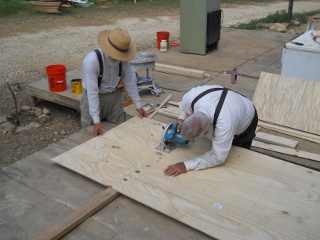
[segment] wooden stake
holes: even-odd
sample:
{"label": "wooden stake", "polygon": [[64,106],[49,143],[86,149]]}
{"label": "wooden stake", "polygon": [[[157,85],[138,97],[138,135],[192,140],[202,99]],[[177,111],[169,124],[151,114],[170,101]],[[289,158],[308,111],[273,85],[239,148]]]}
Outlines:
{"label": "wooden stake", "polygon": [[149,116],[150,119],[152,119],[157,113],[169,100],[172,96],[172,94],[169,94],[167,98],[159,105],[160,106],[156,108],[154,112],[150,115]]}

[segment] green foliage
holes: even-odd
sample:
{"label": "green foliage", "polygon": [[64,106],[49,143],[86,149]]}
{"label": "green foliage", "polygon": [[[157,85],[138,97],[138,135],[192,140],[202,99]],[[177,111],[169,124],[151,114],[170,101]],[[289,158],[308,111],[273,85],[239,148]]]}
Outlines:
{"label": "green foliage", "polygon": [[256,3],[268,3],[277,1],[279,0],[221,0],[221,3],[230,4],[244,4],[253,3],[251,4]]}
{"label": "green foliage", "polygon": [[[247,23],[242,23],[230,26],[233,28],[246,29],[250,30],[259,29],[259,27],[257,27],[257,24],[262,23],[278,23],[287,22],[288,18],[288,12],[284,10],[281,10],[269,15],[264,18],[256,19],[251,21]],[[299,13],[293,13],[291,21],[292,20],[296,20],[300,22],[301,23],[306,23],[308,20],[310,16],[314,16],[316,14],[320,13],[320,8],[319,10],[309,11],[311,12]]]}
{"label": "green foliage", "polygon": [[21,0],[0,0],[0,14],[7,15],[15,13],[24,12],[31,12],[32,10],[32,6],[25,1]]}

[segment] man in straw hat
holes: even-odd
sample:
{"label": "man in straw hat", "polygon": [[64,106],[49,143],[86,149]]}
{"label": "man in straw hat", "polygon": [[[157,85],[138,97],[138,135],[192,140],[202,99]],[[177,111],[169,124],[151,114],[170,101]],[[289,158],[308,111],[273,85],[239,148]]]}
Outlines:
{"label": "man in straw hat", "polygon": [[103,74],[100,85],[98,79],[100,70],[100,66],[98,56],[95,51],[90,52],[83,60],[83,86],[84,90],[82,94],[81,103],[81,124],[84,127],[94,124],[93,136],[103,135],[101,120],[104,120],[115,123],[122,123],[127,119],[122,104],[122,94],[117,88],[120,78],[128,94],[133,102],[140,117],[146,117],[147,113],[143,110],[138,90],[135,75],[130,66],[129,61],[135,57],[136,53],[136,48],[129,34],[124,30],[120,28],[116,28],[111,31],[106,30],[99,33],[97,39],[100,48],[98,50],[101,54],[103,66]]}

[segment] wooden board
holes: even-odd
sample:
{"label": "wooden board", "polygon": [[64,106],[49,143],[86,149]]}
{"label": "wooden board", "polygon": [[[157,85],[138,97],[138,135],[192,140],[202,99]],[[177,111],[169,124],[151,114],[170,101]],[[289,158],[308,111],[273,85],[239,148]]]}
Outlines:
{"label": "wooden board", "polygon": [[[295,149],[298,147],[298,141],[287,138],[282,137],[266,133],[262,132],[258,132],[258,130],[256,130],[256,135],[254,139],[259,141],[264,142],[271,144],[275,144],[275,145],[287,147]],[[259,128],[258,126],[257,128]]]}
{"label": "wooden board", "polygon": [[319,95],[320,91],[320,82],[300,79],[284,76],[262,72],[253,98],[253,102],[256,107],[258,114],[260,120],[299,130],[318,135],[320,135],[320,107],[320,99]]}
{"label": "wooden board", "polygon": [[[31,97],[32,105],[37,107],[37,100],[40,99],[56,103],[73,109],[80,110],[80,106],[81,94],[72,94],[71,83],[71,79],[82,79],[82,70],[69,70],[66,74],[66,78],[67,88],[65,91],[59,92],[51,92],[49,88],[47,78],[44,78],[38,81],[30,83],[26,87],[26,93]],[[122,94],[123,95],[122,100],[122,105],[125,106],[132,104],[132,101],[126,92],[124,87],[121,82],[118,87]]]}
{"label": "wooden board", "polygon": [[185,145],[168,154],[154,149],[159,143],[162,133],[162,126],[167,125],[151,119],[135,117],[109,131],[102,136],[96,137],[54,158],[53,161],[104,185],[110,185],[117,191],[127,196],[209,235],[220,239],[317,239],[320,234],[320,173],[312,170],[244,149],[233,147],[226,162],[222,166],[201,171],[191,171],[177,177],[167,177],[163,175],[163,169],[173,163],[186,160],[199,155],[211,148],[211,142],[204,138],[193,144]]}
{"label": "wooden board", "polygon": [[176,119],[177,118],[180,116],[180,111],[179,107],[175,106],[169,105],[165,108],[161,108],[158,112],[159,114],[169,117]]}
{"label": "wooden board", "polygon": [[112,201],[120,195],[119,193],[114,190],[110,187],[103,191],[79,208],[70,213],[67,217],[59,221],[54,225],[49,228],[35,239],[38,240],[55,240],[60,239],[95,213]]}
{"label": "wooden board", "polygon": [[320,162],[320,155],[314,153],[303,151],[290,148],[276,145],[253,140],[252,143],[252,147],[255,147],[264,149],[276,152],[294,156],[311,160]]}

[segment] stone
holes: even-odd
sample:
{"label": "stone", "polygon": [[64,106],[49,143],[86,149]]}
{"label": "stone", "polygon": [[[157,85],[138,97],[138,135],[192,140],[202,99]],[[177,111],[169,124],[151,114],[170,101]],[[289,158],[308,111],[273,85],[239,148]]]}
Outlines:
{"label": "stone", "polygon": [[47,115],[50,115],[51,114],[50,110],[49,110],[45,108],[44,108],[42,112]]}
{"label": "stone", "polygon": [[39,128],[41,125],[39,123],[35,122],[32,122],[27,125],[22,127],[18,127],[15,132],[18,133],[22,131],[25,131],[30,130],[35,128]]}
{"label": "stone", "polygon": [[279,23],[273,23],[275,24],[271,24],[269,27],[269,31],[270,30],[278,32],[286,32],[288,24],[287,26],[287,24]]}
{"label": "stone", "polygon": [[3,132],[8,133],[11,135],[14,133],[16,126],[9,122],[5,122],[5,123],[0,124],[0,128]]}
{"label": "stone", "polygon": [[46,122],[50,122],[51,121],[51,117],[48,115],[44,114],[40,114],[39,116],[38,114],[38,121],[41,123]]}
{"label": "stone", "polygon": [[33,110],[36,116],[40,116],[42,114],[42,110],[40,108],[34,107],[32,108],[32,112]]}
{"label": "stone", "polygon": [[29,111],[33,108],[31,106],[27,105],[22,105],[20,108],[21,111]]}
{"label": "stone", "polygon": [[293,20],[292,23],[294,26],[299,26],[300,24],[300,22],[296,20]]}
{"label": "stone", "polygon": [[7,121],[7,116],[3,115],[0,115],[0,124],[3,123],[7,122],[8,120]]}

